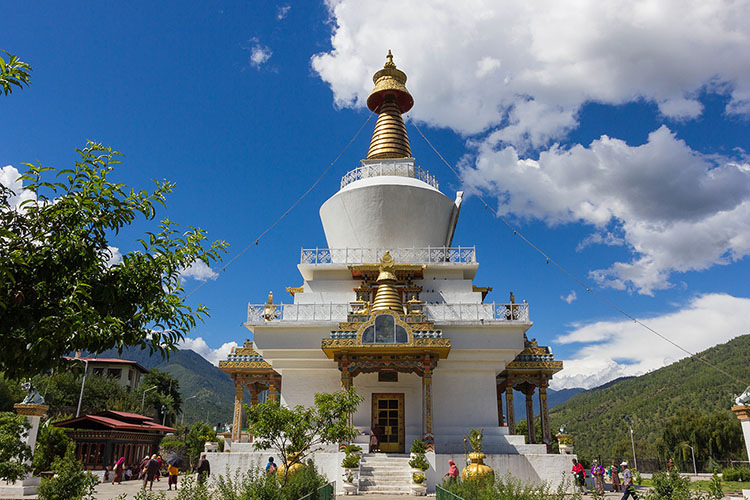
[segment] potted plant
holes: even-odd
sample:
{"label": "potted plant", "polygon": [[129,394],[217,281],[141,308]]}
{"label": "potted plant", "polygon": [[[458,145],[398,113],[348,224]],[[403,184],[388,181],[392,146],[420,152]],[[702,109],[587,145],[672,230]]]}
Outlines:
{"label": "potted plant", "polygon": [[565,433],[561,433],[556,435],[558,441],[560,454],[572,454],[574,451],[574,438],[572,435]]}
{"label": "potted plant", "polygon": [[416,473],[412,475],[412,482],[410,486],[411,491],[413,495],[422,496],[426,495],[427,485],[426,477],[424,473]]}
{"label": "potted plant", "polygon": [[344,470],[343,478],[345,494],[357,494],[358,486],[359,473],[361,454],[360,456],[361,447],[354,445],[349,445],[344,448],[345,456],[341,464],[341,465]]}
{"label": "potted plant", "polygon": [[355,483],[354,476],[350,473],[346,473],[343,478],[343,489],[345,495],[358,495],[358,487]]}
{"label": "potted plant", "polygon": [[408,464],[411,468],[412,475],[420,474],[429,469],[430,465],[425,456],[426,448],[425,443],[419,439],[415,439],[410,449],[411,455],[411,459]]}
{"label": "potted plant", "polygon": [[477,479],[487,476],[494,479],[494,472],[492,468],[482,463],[486,455],[482,451],[483,428],[479,430],[472,429],[467,437],[470,444],[473,450],[468,456],[471,463],[464,468],[462,472],[462,477],[463,481]]}

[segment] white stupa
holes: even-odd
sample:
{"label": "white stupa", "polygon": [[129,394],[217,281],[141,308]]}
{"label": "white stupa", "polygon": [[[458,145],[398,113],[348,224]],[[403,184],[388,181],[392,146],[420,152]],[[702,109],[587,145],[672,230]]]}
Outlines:
{"label": "white stupa", "polygon": [[[231,452],[211,456],[213,471],[243,466],[270,453],[253,451],[249,434],[240,432],[243,388],[250,388],[254,402],[261,391],[285,405],[312,405],[315,392],[332,392],[351,385],[366,399],[352,419],[362,436],[357,440],[367,450],[371,433],[377,434],[380,452],[389,454],[386,462],[376,454],[366,456],[370,478],[362,476],[362,491],[408,492],[408,486],[378,476],[378,464],[400,461],[414,439],[422,439],[428,444],[428,483],[431,490],[448,468],[448,459],[465,464],[465,438],[471,429],[483,428],[485,461],[501,476],[507,472],[526,480],[560,482],[562,472],[569,469],[569,456],[548,454],[552,440],[547,418],[546,387],[551,375],[562,367],[547,348],[526,339],[525,333],[532,325],[527,302],[498,303],[485,301],[492,288],[477,286],[472,282],[479,266],[474,246],[452,246],[461,204],[461,191],[452,199],[441,192],[435,178],[415,164],[402,116],[414,103],[405,86],[406,75],[396,68],[389,51],[386,66],[374,75],[375,88],[368,99],[368,108],[379,115],[366,159],[342,178],[339,190],[321,206],[320,214],[327,241],[327,248],[303,248],[298,268],[304,284],[286,289],[293,295],[293,304],[275,304],[271,295],[265,304],[249,305],[246,325],[255,338],[219,365],[236,379],[237,393],[234,430],[229,441]],[[525,393],[528,416],[532,415],[532,396],[537,388],[542,416],[542,436],[536,437],[532,425],[528,436],[514,435],[513,389]],[[315,454],[315,462],[333,479],[340,479],[343,454],[331,448]]]}

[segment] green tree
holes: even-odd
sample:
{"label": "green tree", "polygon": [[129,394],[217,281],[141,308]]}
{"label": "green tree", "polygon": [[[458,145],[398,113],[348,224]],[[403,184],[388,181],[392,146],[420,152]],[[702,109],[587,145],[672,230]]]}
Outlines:
{"label": "green tree", "polygon": [[40,429],[36,443],[32,461],[33,472],[37,475],[50,469],[55,459],[64,457],[68,447],[72,441],[62,429],[51,425],[52,421],[50,418]]}
{"label": "green tree", "polygon": [[96,353],[112,348],[122,349],[126,346],[137,346],[166,356],[208,312],[204,305],[194,309],[185,304],[180,272],[200,260],[208,264],[219,259],[227,244],[219,241],[205,247],[205,231],[192,227],[180,236],[173,221],[163,220],[156,231],[139,240],[142,249],[125,254],[120,262],[114,262],[110,238],[141,216],[153,221],[157,205],[165,205],[166,196],[174,189],[174,183],[157,181],[153,191],[135,190],[107,179],[123,155],[90,140],[83,149],[77,150],[80,158],[71,169],[58,169],[30,164],[21,178],[33,197],[16,208],[14,193],[7,187],[0,187],[0,321],[4,347],[0,352],[0,370],[12,378],[31,376],[65,364],[64,355],[80,349]]}
{"label": "green tree", "polygon": [[13,411],[14,404],[22,401],[24,397],[24,393],[18,381],[6,379],[1,373],[0,375],[0,412]]}
{"label": "green tree", "polygon": [[210,426],[210,425],[204,422],[195,422],[190,428],[185,435],[184,444],[191,464],[197,463],[201,452],[203,452],[205,443],[211,441],[216,441],[216,433]]}
{"label": "green tree", "polygon": [[55,473],[54,477],[43,480],[38,491],[38,500],[94,500],[94,489],[99,480],[89,472],[84,472],[81,463],[75,458],[75,445],[71,442],[67,448],[64,457],[55,459],[52,465],[52,469]]}
{"label": "green tree", "polygon": [[249,426],[254,437],[254,448],[260,450],[272,448],[278,450],[284,464],[289,464],[285,469],[283,483],[286,484],[289,466],[302,460],[305,455],[315,450],[318,446],[326,444],[337,444],[350,441],[357,435],[357,430],[348,423],[348,417],[353,414],[364,399],[353,388],[348,391],[340,391],[333,393],[316,393],[313,407],[296,406],[292,408],[282,407],[278,401],[271,401],[257,405],[251,408],[245,405]]}
{"label": "green tree", "polygon": [[678,413],[673,417],[666,420],[661,437],[657,444],[661,457],[665,460],[673,458],[682,464],[688,464],[692,461],[691,451],[688,445],[694,447],[696,460],[703,461],[712,458],[716,460],[739,459],[744,458],[744,450],[742,432],[740,423],[730,411],[719,411],[706,414],[693,410],[685,410]]}
{"label": "green tree", "polygon": [[32,450],[21,440],[30,426],[26,418],[23,416],[12,413],[0,413],[0,480],[11,482],[22,479],[32,469],[25,463],[32,458]]}
{"label": "green tree", "polygon": [[23,85],[30,86],[30,72],[33,71],[30,65],[22,61],[15,55],[13,55],[6,51],[2,50],[8,57],[7,63],[4,58],[0,56],[0,84],[6,96],[13,92],[13,85],[23,89]]}
{"label": "green tree", "polygon": [[179,382],[177,378],[166,372],[154,368],[147,374],[143,377],[139,391],[141,394],[152,386],[157,388],[145,393],[145,403],[152,413],[160,422],[164,420],[167,425],[173,425],[176,420],[176,415],[179,414],[182,408],[182,398],[180,391]]}
{"label": "green tree", "polygon": [[[127,388],[121,386],[117,380],[103,375],[89,374],[86,378],[81,407],[81,414],[89,414],[96,413],[106,410],[114,410],[136,412],[140,410],[140,394],[128,392]],[[46,402],[50,407],[49,413],[53,418],[76,414],[82,381],[82,375],[66,371],[48,375],[38,376],[33,378],[34,385],[44,397]]]}

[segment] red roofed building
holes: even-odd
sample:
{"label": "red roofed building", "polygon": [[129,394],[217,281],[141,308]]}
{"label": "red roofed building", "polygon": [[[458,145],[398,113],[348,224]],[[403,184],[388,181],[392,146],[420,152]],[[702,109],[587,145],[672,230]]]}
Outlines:
{"label": "red roofed building", "polygon": [[76,457],[88,470],[103,470],[121,457],[125,457],[125,463],[129,467],[140,462],[145,456],[157,453],[160,441],[166,433],[175,432],[176,429],[156,423],[149,417],[138,414],[106,410],[95,414],[89,414],[76,418],[53,423],[57,427],[63,428],[76,444]]}

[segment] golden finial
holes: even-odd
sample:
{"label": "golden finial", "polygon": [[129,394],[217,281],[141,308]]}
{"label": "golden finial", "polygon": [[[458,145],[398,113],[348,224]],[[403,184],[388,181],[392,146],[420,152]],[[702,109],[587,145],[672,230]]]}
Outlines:
{"label": "golden finial", "polygon": [[403,314],[404,311],[400,291],[394,286],[397,280],[393,272],[394,260],[387,250],[381,260],[379,268],[380,272],[377,280],[378,286],[372,306],[372,312],[388,310]]}
{"label": "golden finial", "polygon": [[401,114],[409,111],[413,106],[414,102],[405,85],[407,79],[406,74],[398,69],[393,61],[393,55],[389,49],[384,67],[373,75],[373,80],[375,87],[367,99],[368,108],[379,115],[375,127],[368,152],[367,159],[399,158],[407,158],[411,157],[409,141]]}
{"label": "golden finial", "polygon": [[393,61],[393,56],[391,51],[389,48],[386,58],[387,60],[384,67],[387,68],[391,67],[393,68],[397,67]]}

